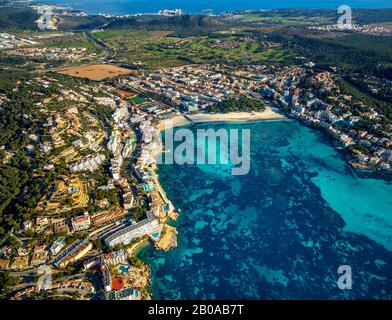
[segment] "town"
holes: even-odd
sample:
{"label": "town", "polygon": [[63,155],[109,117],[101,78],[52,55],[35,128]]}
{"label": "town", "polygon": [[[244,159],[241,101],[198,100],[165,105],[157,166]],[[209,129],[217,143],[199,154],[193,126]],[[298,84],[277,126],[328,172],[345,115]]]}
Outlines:
{"label": "town", "polygon": [[[54,184],[47,186],[47,192],[33,209],[35,219],[25,220],[20,228],[14,229],[13,242],[2,247],[1,268],[17,274],[28,273],[42,265],[51,265],[58,272],[79,261],[83,261],[83,270],[96,270],[101,273],[106,297],[118,297],[136,299],[147,296],[138,291],[146,282],[148,272],[143,265],[137,268],[128,261],[138,243],[148,238],[159,248],[167,250],[175,244],[176,231],[164,223],[168,219],[177,219],[178,215],[157,181],[154,158],[159,146],[153,138],[156,123],[174,115],[207,112],[212,104],[221,102],[230,97],[245,95],[264,104],[278,107],[290,117],[296,118],[307,125],[319,128],[332,136],[339,147],[352,151],[351,165],[361,168],[379,168],[391,172],[392,158],[392,144],[390,131],[379,136],[360,130],[355,130],[355,124],[362,118],[369,118],[376,125],[384,116],[363,105],[359,105],[355,116],[349,107],[352,97],[341,94],[334,81],[334,75],[329,72],[314,72],[311,62],[301,67],[291,67],[272,69],[265,66],[248,66],[238,69],[222,65],[212,66],[188,66],[168,69],[145,76],[122,76],[112,85],[102,83],[80,86],[78,90],[62,88],[56,93],[35,104],[46,117],[45,135],[25,133],[30,141],[26,148],[26,154],[36,154],[45,162],[42,172],[36,171],[34,175],[42,175],[46,172],[53,172],[57,166],[64,164],[64,173],[56,177]],[[107,123],[103,123],[91,112],[92,104],[97,108],[106,108],[112,114]],[[44,88],[57,83],[57,78],[33,79],[26,85],[39,85]],[[14,154],[3,146],[4,162],[12,161]],[[111,252],[116,258],[106,258],[108,253],[101,253],[103,244]],[[32,292],[30,287],[16,294],[15,299]],[[310,85],[301,88],[300,83],[306,76]],[[28,239],[32,235],[40,240],[36,244]],[[162,97],[161,101],[148,98],[154,95]],[[64,110],[57,107],[62,103],[68,105]],[[327,93],[327,98],[321,99],[320,92]]]}
{"label": "town", "polygon": [[[169,50],[169,64],[159,68],[152,68],[147,64],[116,60],[119,49],[111,47],[101,39],[108,34],[99,27],[87,32],[59,31],[59,17],[88,17],[86,13],[66,11],[53,13],[60,8],[50,6],[37,6],[40,17],[36,22],[41,31],[19,36],[11,30],[0,33],[0,56],[2,60],[0,99],[3,126],[0,150],[4,193],[1,197],[0,254],[0,267],[5,285],[1,295],[12,300],[53,298],[58,299],[140,300],[153,298],[149,288],[151,281],[151,269],[138,256],[139,250],[147,245],[166,252],[177,247],[179,230],[173,225],[181,215],[181,208],[175,207],[160,184],[157,157],[162,151],[160,136],[163,122],[176,118],[191,126],[203,117],[242,112],[254,116],[268,112],[278,119],[289,118],[328,135],[333,146],[340,150],[351,167],[360,170],[369,170],[387,175],[392,173],[392,128],[391,115],[356,91],[348,90],[338,67],[322,65],[317,61],[299,54],[297,46],[288,47],[294,59],[287,63],[275,57],[283,54],[283,40],[278,37],[258,37],[243,29],[217,33],[210,40],[206,35],[172,38],[159,34],[159,45],[152,55],[151,42],[142,47],[151,61],[161,60],[153,55]],[[360,81],[375,95],[389,96],[390,82],[387,78],[352,72],[350,80]],[[172,50],[188,48],[197,57],[200,43],[207,43],[209,48],[223,53],[216,61],[208,54],[196,63]],[[389,26],[362,25],[354,27],[353,32],[390,36],[391,30]],[[177,10],[160,10],[157,16],[174,18],[183,17],[184,12]],[[336,31],[336,26],[323,25],[307,28],[314,31]],[[235,63],[223,59],[230,50],[241,53]],[[72,45],[58,44],[63,38],[73,39]],[[124,34],[113,32],[115,40]],[[262,60],[252,60],[257,55]]]}
{"label": "town", "polygon": [[[362,25],[354,24],[349,29],[351,32],[360,33],[371,35],[387,36],[391,36],[392,34],[392,29],[391,25],[388,24],[384,25],[365,25],[367,24]],[[309,27],[309,29],[313,30],[330,31],[328,32],[336,31],[340,31],[339,27],[335,24],[336,25],[325,25],[319,26]]]}

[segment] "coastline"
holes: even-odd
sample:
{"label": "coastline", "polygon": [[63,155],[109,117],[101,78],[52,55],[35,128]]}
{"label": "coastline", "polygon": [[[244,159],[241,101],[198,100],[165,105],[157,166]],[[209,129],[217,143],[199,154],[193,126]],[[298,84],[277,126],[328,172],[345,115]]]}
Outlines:
{"label": "coastline", "polygon": [[[202,113],[191,115],[178,115],[158,122],[156,126],[159,132],[163,132],[167,128],[171,128],[178,127],[200,123],[235,122],[250,122],[266,120],[277,120],[288,119],[282,111],[276,108],[267,107],[265,111],[259,112],[234,112],[222,114],[214,113],[216,114],[202,114]],[[169,213],[178,212],[175,207],[167,196],[166,192],[162,186],[159,179],[159,174],[157,165],[155,164],[151,171],[154,184],[163,201],[169,206]],[[159,145],[154,151],[154,158],[157,158],[158,155],[163,152],[162,145]],[[169,214],[165,219],[172,219]]]}
{"label": "coastline", "polygon": [[[235,4],[229,4],[226,6],[220,2],[215,4],[204,0],[197,4],[193,4],[190,2],[186,5],[179,6],[175,4],[157,5],[151,8],[145,9],[143,5],[149,2],[146,1],[136,4],[132,4],[132,1],[125,1],[120,5],[113,5],[114,1],[106,1],[108,2],[106,6],[102,7],[102,3],[100,3],[101,7],[98,9],[86,0],[72,2],[67,0],[41,0],[38,4],[47,5],[54,5],[61,6],[75,10],[85,12],[91,15],[104,14],[118,16],[124,16],[142,14],[156,14],[159,10],[163,10],[177,7],[187,14],[206,14],[205,9],[212,9],[214,14],[234,13],[239,11],[256,10],[261,10],[260,6],[251,4],[244,7],[244,2],[239,5]],[[341,3],[337,1],[329,2],[324,1],[323,4],[316,6],[308,5],[308,1],[304,2],[302,0],[300,7],[306,9],[318,8],[330,10],[335,10]],[[298,5],[292,5],[290,2],[284,1],[278,5],[274,3],[264,5],[262,9],[267,10],[274,10],[282,8],[292,9],[298,7]],[[389,6],[382,3],[377,5],[375,4],[361,1],[361,4],[354,5],[352,3],[349,5],[355,8],[376,9],[381,8],[389,8]]]}
{"label": "coastline", "polygon": [[[153,299],[157,299],[161,298],[165,294],[166,288],[171,288],[169,284],[168,287],[160,286],[161,281],[169,279],[172,275],[175,280],[172,282],[168,281],[167,283],[173,283],[178,280],[185,279],[184,277],[176,278],[174,274],[179,272],[181,269],[170,270],[171,262],[166,262],[168,263],[161,262],[157,264],[155,262],[155,258],[158,257],[164,261],[174,261],[173,264],[178,265],[179,260],[175,257],[181,256],[185,251],[187,247],[187,241],[185,240],[191,239],[187,236],[185,236],[185,232],[189,232],[187,228],[183,229],[183,227],[187,227],[187,224],[190,225],[190,229],[192,229],[197,218],[194,220],[190,220],[193,222],[184,224],[184,220],[182,220],[180,226],[176,225],[179,232],[181,232],[184,238],[179,240],[183,243],[179,243],[179,248],[176,252],[160,253],[157,255],[148,250],[148,253],[144,254],[141,259],[150,267],[151,276],[150,274],[150,282],[149,291]],[[285,127],[286,121],[276,121],[277,126]],[[328,177],[328,173],[330,169],[328,164],[325,168],[325,176]],[[188,214],[191,212],[184,212],[184,218],[187,222],[189,218]],[[310,147],[312,146],[313,140],[305,140],[310,142]],[[298,139],[297,143],[301,143],[303,139]],[[326,143],[328,140],[322,141],[320,139],[320,143]],[[203,219],[205,223],[212,220]],[[299,152],[303,151],[299,148],[295,148]],[[180,203],[175,204],[178,206],[184,205]],[[286,132],[286,130],[282,133],[292,132],[291,130]],[[296,121],[292,121],[292,123],[296,124]],[[302,125],[298,122],[301,127],[305,127]],[[298,165],[299,170],[302,166]],[[275,131],[274,133],[279,133],[279,131]],[[187,269],[187,273],[188,271],[194,269]],[[203,234],[204,230],[199,233]],[[208,248],[208,244],[207,246],[202,248]],[[264,122],[259,122],[260,125]],[[162,291],[162,288],[165,289],[165,291]],[[335,159],[331,162],[334,163]],[[264,124],[268,125],[268,122]],[[302,137],[302,134],[298,135]],[[319,141],[317,138],[315,141]],[[301,171],[298,171],[300,175]],[[184,194],[188,194],[185,191]],[[197,239],[203,239],[202,237]],[[165,278],[166,274],[168,278]],[[169,187],[169,185],[164,187]],[[319,157],[323,158],[324,156]],[[331,225],[335,223],[333,222]]]}
{"label": "coastline", "polygon": [[223,113],[214,113],[216,114],[208,113],[205,114],[201,113],[186,116],[182,115],[178,115],[161,121],[157,124],[158,131],[164,131],[166,127],[174,127],[172,128],[198,123],[221,122],[249,122],[265,120],[272,120],[287,119],[283,112],[276,108],[267,107],[265,111],[259,112],[234,112],[222,114]]}
{"label": "coastline", "polygon": [[[186,126],[199,123],[240,122],[253,122],[267,120],[273,120],[296,119],[288,115],[287,115],[280,110],[275,108],[268,107],[264,112],[235,112],[223,114],[206,114],[182,115],[178,115],[158,122],[156,126],[161,133],[165,130],[167,124],[169,128],[176,127]],[[153,177],[155,185],[166,195],[165,191],[159,179],[159,174],[158,169],[156,166],[153,171],[154,173]],[[134,253],[137,254],[152,243],[146,242]],[[151,284],[155,281],[151,273],[150,280],[149,293],[152,298]],[[157,148],[156,153],[157,154],[162,152],[161,148]],[[171,203],[170,199],[167,196],[165,200]],[[166,225],[168,218],[162,223]],[[365,172],[362,168],[359,172]],[[368,171],[374,173],[373,169]],[[159,250],[156,246],[154,250]],[[353,166],[356,170],[360,169]],[[304,125],[302,121],[298,122]],[[320,130],[320,127],[314,127]],[[337,146],[333,146],[335,150]],[[162,251],[166,252],[169,250],[164,250]],[[151,264],[147,265],[151,268]],[[305,124],[305,126],[312,127],[310,126]],[[180,232],[179,230],[175,233]],[[142,259],[145,263],[147,262]]]}
{"label": "coastline", "polygon": [[[280,110],[276,108],[267,107],[265,111],[259,112],[234,112],[223,114],[202,114],[202,113],[191,115],[178,115],[158,122],[156,126],[159,132],[163,132],[167,128],[181,127],[198,123],[235,122],[250,122],[266,120],[278,120],[287,119],[284,113]],[[177,211],[170,199],[166,196],[166,192],[160,182],[158,169],[155,164],[151,170],[154,183],[163,201],[169,205],[169,211],[173,212]],[[151,244],[148,239],[144,239],[136,244],[128,252],[136,256],[144,249]],[[154,153],[154,158],[163,151],[161,147],[157,147]],[[167,216],[161,223],[167,228],[171,226],[167,224],[167,220],[172,218]],[[175,227],[170,227],[173,228],[176,235],[179,234]],[[150,285],[153,280],[151,274],[149,279]],[[162,249],[163,251],[167,252],[171,247],[166,250]],[[152,297],[152,293],[150,290],[149,293]],[[176,242],[175,248],[177,245],[177,240]],[[155,249],[159,249],[156,246]]]}

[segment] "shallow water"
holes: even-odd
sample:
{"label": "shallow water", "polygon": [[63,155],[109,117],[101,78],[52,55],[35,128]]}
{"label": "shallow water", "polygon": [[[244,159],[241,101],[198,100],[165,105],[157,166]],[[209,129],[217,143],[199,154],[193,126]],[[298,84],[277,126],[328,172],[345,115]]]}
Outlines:
{"label": "shallow water", "polygon": [[[251,170],[247,176],[231,176],[230,166],[164,165],[159,166],[160,181],[175,206],[183,210],[176,224],[179,232],[179,247],[167,253],[160,252],[149,246],[140,251],[139,256],[151,266],[152,278],[151,290],[154,298],[169,299],[392,299],[392,186],[390,182],[351,169],[344,161],[341,153],[333,148],[325,135],[290,120],[251,123],[216,124],[200,124],[189,128],[193,130],[200,128],[251,128]],[[339,265],[348,265],[352,267],[353,279],[352,290],[341,290],[337,288],[338,270]]]}

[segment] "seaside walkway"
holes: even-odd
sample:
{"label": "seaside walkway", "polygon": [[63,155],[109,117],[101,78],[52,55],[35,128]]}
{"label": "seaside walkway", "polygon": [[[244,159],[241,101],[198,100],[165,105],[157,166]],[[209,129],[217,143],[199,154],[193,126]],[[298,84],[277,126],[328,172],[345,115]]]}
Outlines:
{"label": "seaside walkway", "polygon": [[154,174],[153,177],[154,184],[157,190],[161,197],[164,201],[169,207],[169,213],[173,212],[175,209],[174,205],[172,203],[168,198],[166,195],[166,194],[159,182],[157,174]]}

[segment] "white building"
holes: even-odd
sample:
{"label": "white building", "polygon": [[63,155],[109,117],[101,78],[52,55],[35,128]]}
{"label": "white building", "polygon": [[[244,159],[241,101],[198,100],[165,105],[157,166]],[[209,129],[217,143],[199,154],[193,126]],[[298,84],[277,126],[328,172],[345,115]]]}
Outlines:
{"label": "white building", "polygon": [[60,237],[53,243],[49,250],[52,256],[56,256],[65,245],[65,239],[64,237]]}
{"label": "white building", "polygon": [[85,214],[81,216],[73,217],[71,220],[72,227],[75,232],[85,230],[89,228],[90,228],[91,222],[90,216],[89,215],[87,211]]}
{"label": "white building", "polygon": [[127,255],[125,250],[121,249],[122,250],[115,251],[107,254],[103,254],[102,257],[103,263],[107,265],[108,266],[113,266],[123,263],[121,264],[126,264],[127,262]]}
{"label": "white building", "polygon": [[110,107],[114,109],[116,106],[116,102],[112,98],[106,97],[95,97],[94,100],[99,104],[105,105]]}
{"label": "white building", "polygon": [[117,131],[113,131],[109,140],[107,147],[113,154],[117,154],[120,150],[119,150],[121,143],[121,138],[118,132]]}
{"label": "white building", "polygon": [[105,160],[106,159],[104,155],[102,154],[97,154],[93,156],[90,155],[83,159],[82,161],[69,165],[69,168],[71,172],[89,171],[92,172],[96,170]]}
{"label": "white building", "polygon": [[113,120],[117,123],[121,122],[123,120],[127,119],[129,116],[128,108],[124,107],[123,107],[116,109],[116,110],[113,115]]}
{"label": "white building", "polygon": [[104,288],[106,292],[110,292],[112,289],[112,281],[111,277],[110,272],[106,266],[104,266],[101,268],[103,279]]}
{"label": "white building", "polygon": [[157,231],[159,227],[158,219],[157,219],[151,215],[146,219],[130,226],[127,226],[111,234],[104,239],[106,245],[110,247],[114,247],[118,244],[126,245],[132,242],[134,239],[153,233]]}

